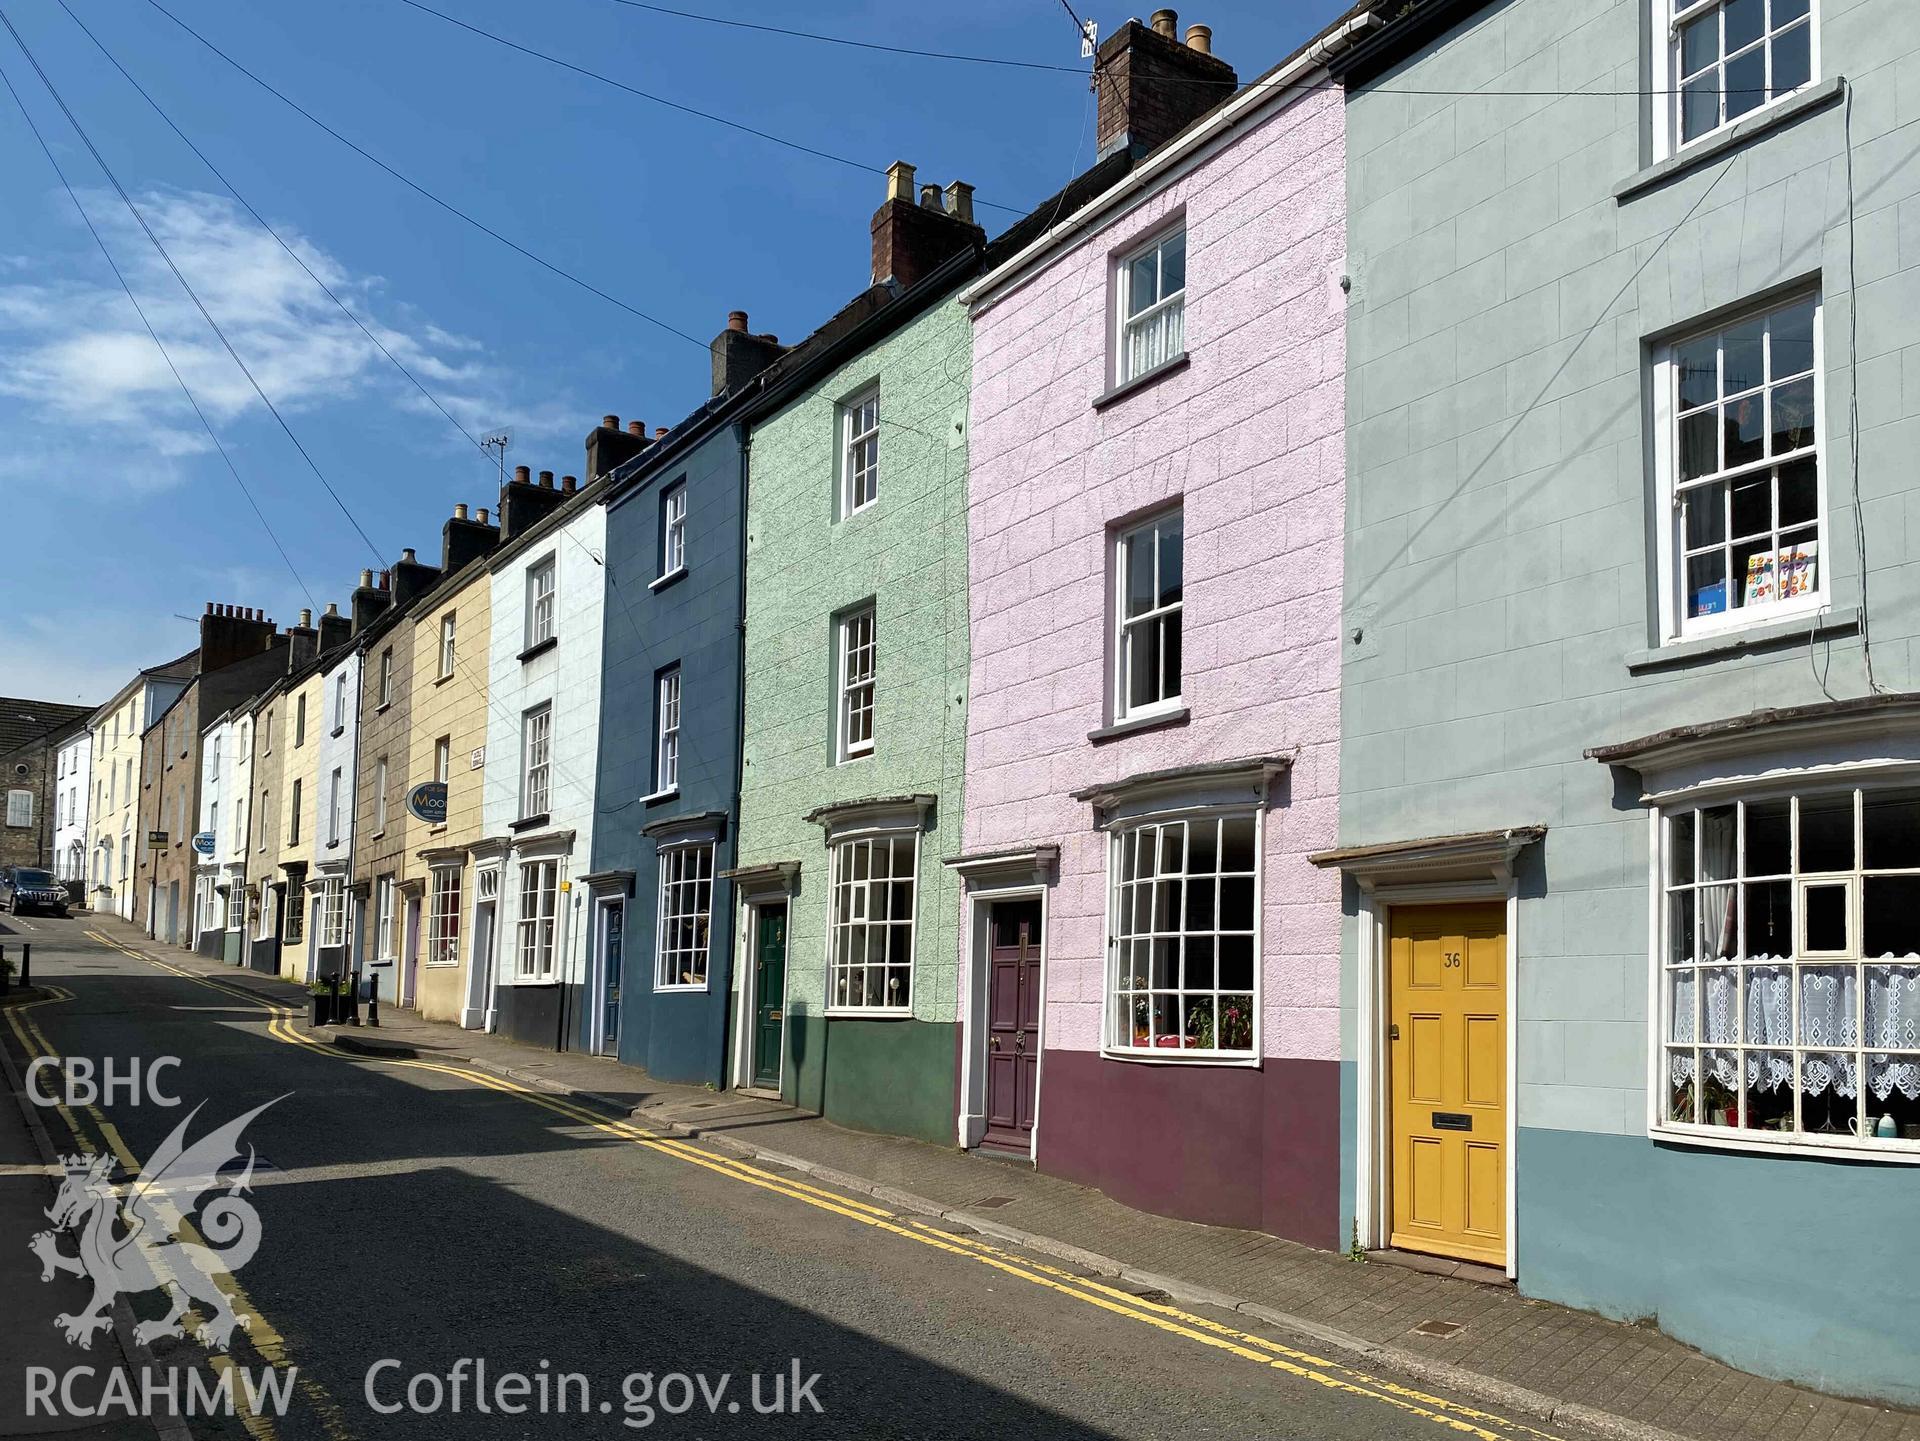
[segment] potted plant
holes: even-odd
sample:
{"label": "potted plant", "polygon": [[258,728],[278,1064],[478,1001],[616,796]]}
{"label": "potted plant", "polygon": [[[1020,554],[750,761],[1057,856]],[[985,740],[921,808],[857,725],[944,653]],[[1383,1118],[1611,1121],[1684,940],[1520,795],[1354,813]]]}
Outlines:
{"label": "potted plant", "polygon": [[[1132,1019],[1133,1045],[1144,1047],[1151,1045],[1150,1004],[1148,996],[1137,993],[1132,1004]],[[1130,984],[1137,989],[1145,986],[1145,978],[1135,977]]]}
{"label": "potted plant", "polygon": [[1706,1112],[1702,1119],[1708,1123],[1719,1126],[1733,1126],[1738,1124],[1738,1098],[1736,1093],[1710,1073],[1706,1078],[1704,1089]]}
{"label": "potted plant", "polygon": [[1228,1050],[1250,1050],[1252,1045],[1252,1014],[1250,997],[1236,996],[1220,1000],[1219,1029],[1221,1048]]}
{"label": "potted plant", "polygon": [[311,1005],[310,1026],[317,1027],[333,1024],[336,1018],[335,1007],[337,980],[331,977],[317,977],[308,984]]}
{"label": "potted plant", "polygon": [[1211,1050],[1215,1044],[1215,1021],[1212,1004],[1208,1001],[1197,1001],[1190,1008],[1187,1016],[1185,1045],[1190,1048]]}

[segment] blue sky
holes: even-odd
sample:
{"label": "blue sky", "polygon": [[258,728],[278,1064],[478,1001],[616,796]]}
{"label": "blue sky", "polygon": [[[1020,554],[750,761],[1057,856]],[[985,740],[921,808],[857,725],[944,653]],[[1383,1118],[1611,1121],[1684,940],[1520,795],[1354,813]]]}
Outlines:
{"label": "blue sky", "polygon": [[[498,483],[488,462],[400,375],[163,123],[54,0],[0,0],[2,7],[379,554],[369,551],[171,277],[10,38],[0,32],[0,66],[16,86],[291,559],[289,572],[185,401],[12,102],[0,89],[0,494],[8,527],[0,542],[0,692],[97,703],[135,670],[190,649],[205,601],[259,606],[286,625],[307,602],[345,601],[358,572],[414,546],[430,559],[454,502],[494,505]],[[882,178],[671,110],[475,36],[396,0],[338,0],[323,7],[161,0],[173,13],[356,143],[528,249],[703,341],[743,307],[755,329],[798,340],[868,282],[868,219],[884,193]],[[585,434],[604,412],[668,425],[705,397],[709,372],[701,349],[557,278],[408,190],[225,65],[143,0],[68,0],[102,42],[273,227],[470,431],[513,426],[512,463],[578,474]],[[1090,99],[1080,76],[892,55],[716,26],[605,0],[429,0],[446,13],[633,86],[878,168],[905,158],[926,182],[971,181],[990,234],[1050,193],[1092,158]],[[681,0],[677,8],[906,46],[1080,66],[1077,41],[1060,0],[975,0],[965,5]],[[1213,26],[1215,51],[1249,77],[1268,67],[1344,8],[1339,0],[1221,0],[1180,18]],[[1108,34],[1130,11],[1075,4]]]}

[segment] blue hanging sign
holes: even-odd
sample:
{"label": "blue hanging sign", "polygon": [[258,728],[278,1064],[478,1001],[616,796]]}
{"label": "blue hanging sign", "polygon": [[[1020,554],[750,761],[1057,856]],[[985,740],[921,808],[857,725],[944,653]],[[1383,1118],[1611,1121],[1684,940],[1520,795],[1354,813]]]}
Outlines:
{"label": "blue hanging sign", "polygon": [[430,781],[415,785],[408,794],[406,805],[411,814],[424,821],[434,824],[444,823],[447,815],[448,788],[446,782]]}

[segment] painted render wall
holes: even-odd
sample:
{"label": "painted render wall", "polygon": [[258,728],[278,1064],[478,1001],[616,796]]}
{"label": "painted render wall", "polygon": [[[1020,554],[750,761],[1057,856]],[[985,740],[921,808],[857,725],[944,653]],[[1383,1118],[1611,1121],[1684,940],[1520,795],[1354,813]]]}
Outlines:
{"label": "painted render wall", "polygon": [[[397,754],[388,754],[389,785],[400,776],[399,810],[404,811],[406,794],[414,785],[434,778],[436,741],[449,740],[447,820],[439,826],[413,820],[414,851],[449,851],[471,845],[484,835],[484,778],[489,729],[489,651],[491,646],[493,581],[482,559],[422,600],[411,617],[413,669],[409,734]],[[413,878],[425,881],[418,918],[420,959],[416,975],[415,1005],[425,1020],[460,1021],[467,1007],[474,875],[471,863],[460,859],[459,947],[453,964],[432,964],[426,955],[434,870],[416,854],[411,862]],[[457,614],[456,666],[450,679],[438,680],[439,618],[450,610]],[[406,902],[396,899],[396,928],[406,926]],[[481,752],[481,765],[473,765],[474,752]],[[369,663],[378,667],[377,650]]]}
{"label": "painted render wall", "polygon": [[[624,919],[624,959],[618,1056],[662,1080],[723,1085],[734,928],[732,884],[717,877],[713,887],[707,986],[701,990],[655,990],[659,851],[641,827],[674,817],[718,811],[730,817],[715,854],[715,874],[732,866],[737,827],[732,824],[739,738],[743,457],[737,428],[725,424],[686,454],[654,471],[607,505],[607,589],[598,783],[600,816],[593,839],[593,871],[635,873]],[[678,664],[682,680],[678,795],[646,801],[656,790],[657,679],[664,667]],[[683,577],[651,590],[661,571],[662,489],[684,484],[687,501],[687,567]]]}
{"label": "painted render wall", "polygon": [[[1518,911],[1518,1284],[1529,1293],[1630,1317],[1655,1316],[1668,1331],[1746,1368],[1835,1389],[1920,1400],[1900,1328],[1880,1325],[1920,1288],[1911,1167],[1700,1152],[1647,1140],[1649,828],[1636,786],[1581,758],[1584,747],[1773,706],[1866,694],[1860,637],[1845,628],[1810,646],[1806,628],[1753,649],[1648,666],[1642,653],[1656,644],[1654,536],[1666,513],[1653,479],[1648,339],[1785,285],[1816,277],[1825,300],[1823,397],[1830,522],[1821,542],[1840,610],[1863,595],[1851,479],[1849,325],[1857,319],[1860,517],[1868,548],[1874,673],[1887,690],[1915,687],[1920,583],[1912,531],[1920,512],[1911,459],[1920,438],[1920,391],[1913,373],[1920,283],[1920,31],[1888,0],[1821,0],[1821,73],[1851,85],[1855,225],[1848,227],[1845,110],[1837,99],[1621,201],[1611,192],[1651,161],[1648,58],[1654,41],[1648,7],[1597,0],[1507,0],[1350,96],[1352,275],[1347,585],[1344,711],[1341,841],[1354,845],[1529,823],[1551,828],[1522,862]],[[1768,1244],[1807,1217],[1846,1236]],[[1491,93],[1544,89],[1604,91],[1568,98]]]}
{"label": "painted render wall", "polygon": [[[405,909],[398,887],[411,883],[425,870],[413,855],[420,847],[422,826],[405,808],[406,791],[419,779],[409,765],[416,687],[416,627],[411,616],[387,615],[371,624],[354,645],[363,652],[369,683],[361,687],[356,771],[353,881],[365,891],[357,897],[362,923],[356,942],[362,972],[373,976],[381,1002],[397,1003]],[[392,877],[396,896],[390,936],[380,936],[376,916],[376,895],[381,877]],[[382,705],[378,680],[384,651],[393,651],[392,700]],[[384,822],[379,815],[377,762],[382,755],[388,757]],[[437,650],[437,611],[430,625],[419,626],[420,642]]]}
{"label": "painted render wall", "polygon": [[[952,1134],[958,890],[941,859],[959,851],[967,669],[965,424],[971,338],[964,312],[943,301],[809,386],[807,395],[752,428],[749,462],[744,762],[738,866],[799,860],[802,870],[790,906],[783,1095],[851,1126],[944,1141]],[[937,800],[919,845],[912,1020],[825,1019],[829,857],[821,828],[804,817],[822,804],[909,793],[933,794]],[[875,750],[869,757],[836,765],[836,616],[870,597],[876,604]],[[855,517],[834,521],[840,404],[878,379],[882,419],[878,500]]]}
{"label": "painted render wall", "polygon": [[[1270,115],[1180,178],[1125,208],[976,318],[970,517],[970,603],[974,619],[965,850],[970,853],[1057,843],[1061,860],[1049,903],[1037,1161],[1154,1209],[1336,1244],[1339,886],[1303,859],[1336,839],[1338,782],[1344,304],[1337,284],[1344,249],[1343,116],[1338,92],[1319,90]],[[1072,790],[1162,768],[1294,751],[1297,759],[1266,813],[1260,955],[1263,1070],[1100,1059],[1106,978],[1106,835]],[[1111,721],[1112,527],[1178,500],[1185,514],[1183,695],[1191,721],[1094,745],[1087,734]],[[1186,367],[1096,411],[1108,377],[1115,259],[1183,214],[1187,231]],[[1204,1145],[1184,1161],[1146,1168],[1122,1130],[1155,1153],[1181,1157],[1202,1113],[1233,1164]]]}
{"label": "painted render wall", "polygon": [[[604,589],[606,514],[590,487],[570,498],[528,541],[492,563],[490,613],[499,623],[466,635],[468,661],[488,664],[487,767],[482,771],[485,830],[490,837],[512,834],[498,905],[497,1002],[501,1032],[554,1049],[576,1049],[581,1043],[590,910],[588,890],[578,879],[589,867],[595,822],[594,770],[598,758]],[[518,981],[515,926],[520,912],[520,864],[535,856],[559,858],[558,881],[571,887],[558,895],[554,971],[551,983]],[[522,719],[527,711],[547,701],[552,707],[549,821],[536,829],[513,829],[521,818]],[[527,571],[550,555],[556,560],[557,645],[522,663]]]}

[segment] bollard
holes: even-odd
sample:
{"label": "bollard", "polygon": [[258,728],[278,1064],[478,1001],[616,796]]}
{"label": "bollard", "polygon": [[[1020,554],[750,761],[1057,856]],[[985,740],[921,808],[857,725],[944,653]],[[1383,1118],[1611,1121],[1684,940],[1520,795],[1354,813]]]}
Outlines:
{"label": "bollard", "polygon": [[367,996],[367,1014],[366,1025],[377,1028],[379,1024],[379,1008],[378,985],[377,979],[370,979],[366,984]]}
{"label": "bollard", "polygon": [[[0,966],[0,993],[4,993],[9,988],[9,983],[4,966]],[[5,962],[5,946],[0,944],[0,962]]]}
{"label": "bollard", "polygon": [[27,943],[22,945],[22,956],[20,972],[20,982],[23,987],[31,985],[31,944]]}

